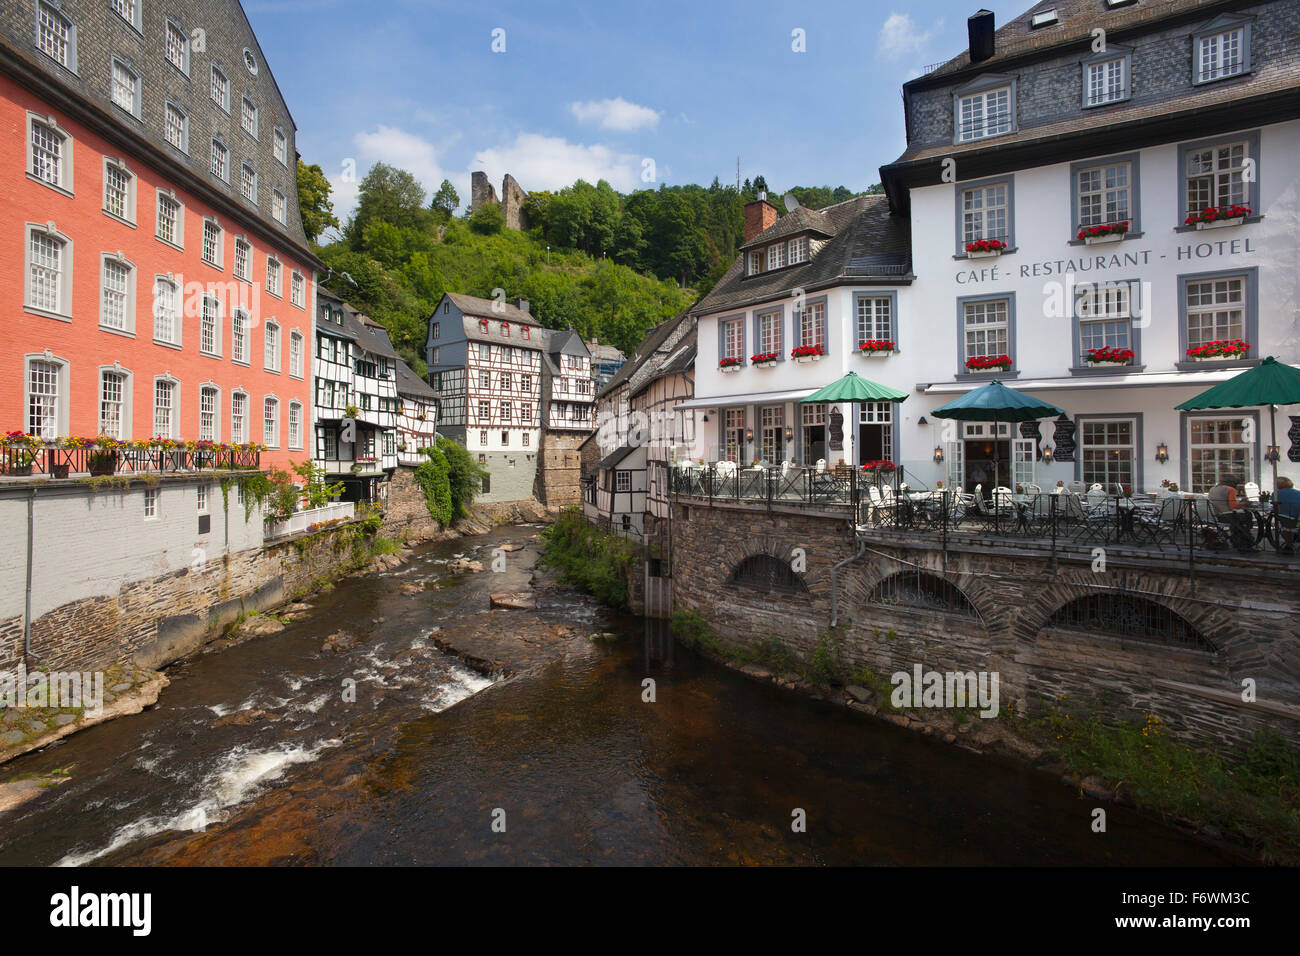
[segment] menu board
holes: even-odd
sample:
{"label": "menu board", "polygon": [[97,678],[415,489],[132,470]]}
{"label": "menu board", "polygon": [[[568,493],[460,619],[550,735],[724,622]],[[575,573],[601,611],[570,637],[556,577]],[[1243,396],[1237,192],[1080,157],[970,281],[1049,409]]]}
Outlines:
{"label": "menu board", "polygon": [[829,445],[830,451],[842,451],[844,447],[843,436],[843,424],[844,418],[837,405],[833,407],[830,415],[829,426],[830,430]]}
{"label": "menu board", "polygon": [[1075,461],[1076,443],[1076,424],[1063,414],[1055,422],[1055,430],[1053,440],[1055,446],[1054,460],[1060,462],[1071,462]]}
{"label": "menu board", "polygon": [[1289,416],[1292,424],[1287,433],[1291,443],[1287,453],[1288,460],[1292,462],[1300,462],[1300,416]]}

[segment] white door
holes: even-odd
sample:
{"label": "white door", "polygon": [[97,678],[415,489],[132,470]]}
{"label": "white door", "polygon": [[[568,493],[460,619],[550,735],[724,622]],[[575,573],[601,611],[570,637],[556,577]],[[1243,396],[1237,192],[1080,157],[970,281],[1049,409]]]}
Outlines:
{"label": "white door", "polygon": [[955,491],[965,481],[964,470],[964,442],[960,441],[945,442],[945,457],[947,464],[947,477],[945,483],[945,487]]}

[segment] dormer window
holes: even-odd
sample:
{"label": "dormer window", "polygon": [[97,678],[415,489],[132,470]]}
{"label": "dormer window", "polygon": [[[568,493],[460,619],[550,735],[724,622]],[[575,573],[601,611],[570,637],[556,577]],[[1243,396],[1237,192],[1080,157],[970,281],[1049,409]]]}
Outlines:
{"label": "dormer window", "polygon": [[783,267],[786,263],[785,259],[786,251],[785,243],[777,243],[767,248],[767,269],[771,270]]}
{"label": "dormer window", "polygon": [[963,143],[1003,135],[1014,131],[1014,85],[1008,77],[991,76],[978,79],[955,94],[954,99],[955,131],[954,142]]}
{"label": "dormer window", "polygon": [[788,261],[791,265],[804,262],[808,257],[808,241],[807,237],[799,237],[789,241],[788,246]]}
{"label": "dormer window", "polygon": [[1031,29],[1036,29],[1051,25],[1059,22],[1057,11],[1053,8],[1033,15],[1030,24]]}
{"label": "dormer window", "polygon": [[501,324],[501,333],[502,337],[510,337],[510,328],[509,323],[503,322]]}
{"label": "dormer window", "polygon": [[481,319],[479,325],[479,329],[481,334],[488,334],[489,330],[489,325],[487,319]]}
{"label": "dormer window", "polygon": [[1235,76],[1250,72],[1250,21],[1219,17],[1193,35],[1194,72],[1193,83],[1200,84]]}
{"label": "dormer window", "polygon": [[763,252],[760,250],[751,250],[748,255],[748,275],[760,274],[763,270]]}
{"label": "dormer window", "polygon": [[525,340],[530,339],[530,332],[528,326],[521,326],[521,338]]}

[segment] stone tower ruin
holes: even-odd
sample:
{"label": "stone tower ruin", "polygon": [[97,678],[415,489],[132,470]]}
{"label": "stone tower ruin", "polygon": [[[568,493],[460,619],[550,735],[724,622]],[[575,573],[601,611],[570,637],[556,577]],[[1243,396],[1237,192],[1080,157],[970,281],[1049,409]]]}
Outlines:
{"label": "stone tower ruin", "polygon": [[486,174],[480,170],[471,173],[471,199],[470,212],[475,211],[485,205],[501,205],[506,228],[518,231],[528,228],[524,202],[528,195],[511,175],[507,173],[504,178],[500,198]]}

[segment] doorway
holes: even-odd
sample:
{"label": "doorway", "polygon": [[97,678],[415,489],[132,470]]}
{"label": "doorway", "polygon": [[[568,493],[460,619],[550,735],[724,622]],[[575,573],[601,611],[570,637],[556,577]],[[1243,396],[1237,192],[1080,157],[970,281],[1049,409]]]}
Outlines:
{"label": "doorway", "polygon": [[964,446],[963,450],[964,472],[963,479],[966,490],[972,493],[976,484],[981,485],[986,496],[997,485],[1009,486],[1013,480],[1011,461],[1011,424],[999,422],[995,441],[992,423],[964,423]]}

